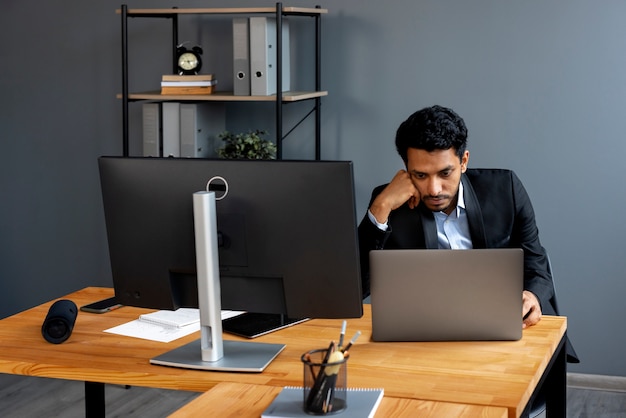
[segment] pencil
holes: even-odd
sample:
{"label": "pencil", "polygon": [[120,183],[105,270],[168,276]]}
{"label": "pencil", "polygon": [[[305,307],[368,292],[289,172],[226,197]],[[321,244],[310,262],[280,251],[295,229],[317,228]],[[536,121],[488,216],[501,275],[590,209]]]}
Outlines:
{"label": "pencil", "polygon": [[343,352],[347,351],[353,344],[358,338],[361,334],[361,331],[357,331],[355,334],[346,346],[346,347],[341,350]]}
{"label": "pencil", "polygon": [[340,331],[340,336],[338,344],[338,348],[341,350],[343,346],[343,343],[345,335],[346,330],[347,322],[345,319],[342,324],[341,333]]}

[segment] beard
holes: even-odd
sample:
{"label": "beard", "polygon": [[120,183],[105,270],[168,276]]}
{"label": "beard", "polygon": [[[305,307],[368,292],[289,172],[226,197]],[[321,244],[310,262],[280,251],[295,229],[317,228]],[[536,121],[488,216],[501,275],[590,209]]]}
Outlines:
{"label": "beard", "polygon": [[458,193],[453,196],[443,194],[435,196],[430,195],[424,196],[421,199],[428,209],[435,212],[443,212],[449,215],[456,206]]}

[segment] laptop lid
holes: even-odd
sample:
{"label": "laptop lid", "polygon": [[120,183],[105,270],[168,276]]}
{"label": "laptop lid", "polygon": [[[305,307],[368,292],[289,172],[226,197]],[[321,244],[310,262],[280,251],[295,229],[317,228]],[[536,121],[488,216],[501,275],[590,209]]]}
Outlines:
{"label": "laptop lid", "polygon": [[518,249],[429,250],[375,250],[370,252],[371,305],[372,311],[372,340],[377,341],[463,341],[486,340],[520,340],[522,332],[523,251]]}

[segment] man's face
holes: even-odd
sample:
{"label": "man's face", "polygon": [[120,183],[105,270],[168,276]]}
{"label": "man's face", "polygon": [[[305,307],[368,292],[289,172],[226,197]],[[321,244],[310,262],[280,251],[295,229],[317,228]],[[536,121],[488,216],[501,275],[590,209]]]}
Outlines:
{"label": "man's face", "polygon": [[449,215],[456,206],[461,174],[466,171],[469,158],[469,151],[465,151],[460,160],[454,149],[442,150],[437,150],[430,152],[421,149],[409,148],[407,154],[407,171],[410,175],[414,185],[420,193],[420,200],[432,211],[442,211]]}

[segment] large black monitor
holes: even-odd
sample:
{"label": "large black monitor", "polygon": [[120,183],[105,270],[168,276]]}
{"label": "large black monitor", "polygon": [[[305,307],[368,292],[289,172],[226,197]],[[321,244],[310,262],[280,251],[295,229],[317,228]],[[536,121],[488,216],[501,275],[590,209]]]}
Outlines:
{"label": "large black monitor", "polygon": [[192,196],[197,191],[213,190],[216,197],[217,231],[222,308],[252,312],[281,314],[294,318],[348,318],[362,316],[362,298],[352,164],[348,162],[320,161],[223,160],[198,159],[100,157],[99,163],[111,266],[116,297],[122,305],[164,309],[198,306]]}

